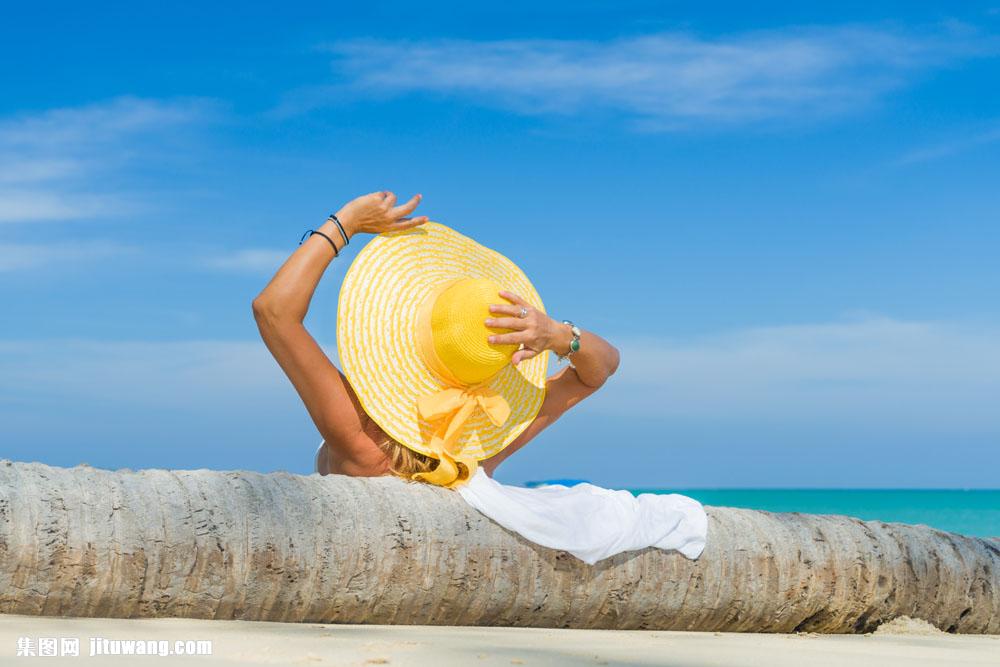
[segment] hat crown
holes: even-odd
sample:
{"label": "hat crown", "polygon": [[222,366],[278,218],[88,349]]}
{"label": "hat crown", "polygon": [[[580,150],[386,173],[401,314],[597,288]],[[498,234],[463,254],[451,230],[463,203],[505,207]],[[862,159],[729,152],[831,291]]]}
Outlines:
{"label": "hat crown", "polygon": [[493,332],[504,332],[510,330],[485,326],[485,320],[493,315],[489,309],[490,304],[499,302],[499,287],[494,281],[487,278],[458,278],[445,285],[430,296],[433,300],[428,320],[419,325],[428,327],[436,359],[448,371],[442,374],[440,367],[434,369],[447,381],[470,385],[482,382],[492,377],[506,366],[519,346],[515,344],[492,344],[486,338]]}

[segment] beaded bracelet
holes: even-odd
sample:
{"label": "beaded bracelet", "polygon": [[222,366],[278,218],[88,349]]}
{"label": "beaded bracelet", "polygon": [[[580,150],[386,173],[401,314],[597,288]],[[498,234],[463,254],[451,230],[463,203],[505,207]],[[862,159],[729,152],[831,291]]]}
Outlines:
{"label": "beaded bracelet", "polygon": [[331,238],[322,232],[315,230],[310,229],[305,232],[300,240],[299,245],[303,243],[306,238],[314,234],[318,234],[324,237],[330,244],[333,248],[335,253],[335,258],[339,255],[339,251]]}

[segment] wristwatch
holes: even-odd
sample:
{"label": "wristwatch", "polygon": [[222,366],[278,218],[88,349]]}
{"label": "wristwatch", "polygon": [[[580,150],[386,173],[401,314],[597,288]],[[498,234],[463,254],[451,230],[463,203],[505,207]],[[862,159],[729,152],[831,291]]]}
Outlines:
{"label": "wristwatch", "polygon": [[[558,360],[561,361],[568,359],[571,355],[580,350],[580,343],[581,331],[574,323],[568,320],[562,320],[563,324],[569,325],[573,337],[570,343],[568,352],[564,355],[557,353]],[[573,365],[571,361],[570,363],[571,367]]]}

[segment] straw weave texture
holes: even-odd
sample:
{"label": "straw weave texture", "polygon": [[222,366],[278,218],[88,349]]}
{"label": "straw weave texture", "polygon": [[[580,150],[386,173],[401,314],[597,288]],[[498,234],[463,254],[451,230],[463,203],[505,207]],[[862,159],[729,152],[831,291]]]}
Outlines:
{"label": "straw weave texture", "polygon": [[[420,359],[414,329],[419,304],[437,283],[459,277],[490,278],[502,288],[517,294],[541,312],[545,312],[542,300],[526,275],[505,256],[440,223],[428,222],[405,231],[377,234],[357,255],[347,272],[340,291],[337,320],[337,343],[342,369],[367,414],[389,436],[415,451],[435,457],[428,444],[435,425],[419,417],[416,397],[447,388]],[[549,355],[547,351],[513,366],[508,364],[491,379],[489,385],[504,396],[512,409],[509,419],[498,428],[481,410],[475,410],[459,440],[465,453],[481,461],[498,452],[516,438],[535,419],[544,399]],[[483,323],[482,336],[488,336],[491,330]],[[492,303],[508,303],[498,294]]]}

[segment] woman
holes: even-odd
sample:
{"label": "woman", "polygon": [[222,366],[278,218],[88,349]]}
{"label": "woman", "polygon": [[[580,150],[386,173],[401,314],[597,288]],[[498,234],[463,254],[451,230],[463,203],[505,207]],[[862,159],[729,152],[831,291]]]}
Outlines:
{"label": "woman", "polygon": [[[317,456],[317,472],[361,476],[391,475],[453,489],[465,502],[500,525],[543,547],[563,550],[590,564],[621,552],[646,548],[675,549],[688,558],[698,558],[706,543],[707,515],[699,502],[678,494],[639,494],[602,488],[588,483],[527,488],[501,484],[492,477],[495,468],[573,406],[597,390],[618,367],[620,352],[600,337],[549,317],[533,284],[511,260],[446,225],[411,215],[421,201],[419,194],[398,207],[393,192],[375,192],[349,202],[297,249],[254,301],[253,308],[263,339],[301,396],[324,440]],[[332,364],[302,325],[312,294],[325,268],[355,234],[376,234],[354,258],[341,283],[337,313],[337,342],[343,373]],[[576,361],[548,378],[549,349]]]}
{"label": "woman", "polygon": [[[347,203],[335,214],[339,227],[332,217],[295,250],[253,302],[253,313],[265,343],[298,392],[324,441],[315,462],[319,474],[336,473],[357,476],[396,475],[410,480],[414,474],[434,470],[439,460],[408,448],[393,440],[367,415],[346,377],[334,366],[303,325],[314,290],[329,263],[352,237],[360,233],[380,234],[414,228],[428,222],[428,216],[411,216],[423,197],[419,194],[400,206],[393,192],[383,191],[363,195]],[[544,400],[536,417],[510,444],[480,464],[491,478],[497,466],[580,401],[596,391],[619,366],[619,351],[593,332],[583,331],[579,338],[579,352],[572,352],[573,363],[546,379]],[[492,303],[482,334],[491,345],[521,345],[510,361],[514,365],[550,350],[568,356],[573,335],[569,325],[557,322],[532,306],[519,295],[501,291],[503,302]],[[497,334],[489,329],[507,331]]]}

